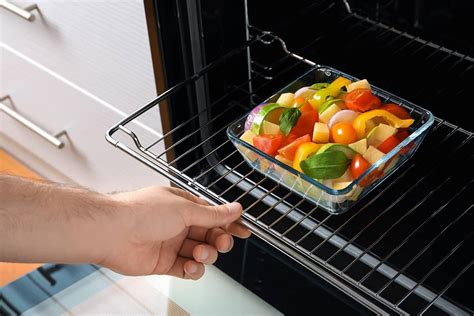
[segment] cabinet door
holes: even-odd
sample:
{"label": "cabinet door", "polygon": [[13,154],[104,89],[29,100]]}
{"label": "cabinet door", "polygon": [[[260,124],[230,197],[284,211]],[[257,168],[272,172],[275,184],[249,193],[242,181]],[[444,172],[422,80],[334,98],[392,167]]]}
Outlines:
{"label": "cabinet door", "polygon": [[[14,156],[21,158],[31,156],[35,159],[28,158],[32,168],[51,180],[63,181],[65,177],[81,185],[102,191],[111,191],[131,189],[153,184],[167,184],[165,178],[135,160],[115,149],[104,139],[106,130],[122,119],[121,115],[97,103],[95,99],[53,76],[26,60],[0,46],[0,55],[2,59],[0,96],[9,95],[10,99],[0,101],[5,105],[49,134],[53,135],[65,129],[67,134],[59,137],[64,143],[64,148],[58,148],[4,112],[0,111],[0,147],[5,146]],[[155,131],[136,126],[149,142],[160,136]]]}
{"label": "cabinet door", "polygon": [[[131,113],[138,107],[147,103],[156,96],[156,91],[143,1],[101,1],[9,0],[13,4],[21,8],[36,2],[38,9],[30,12],[36,16],[32,22],[27,21],[0,7],[0,20],[1,26],[0,41],[12,49],[92,94],[103,101],[127,113]],[[157,119],[145,122],[158,131],[162,131],[158,110]]]}

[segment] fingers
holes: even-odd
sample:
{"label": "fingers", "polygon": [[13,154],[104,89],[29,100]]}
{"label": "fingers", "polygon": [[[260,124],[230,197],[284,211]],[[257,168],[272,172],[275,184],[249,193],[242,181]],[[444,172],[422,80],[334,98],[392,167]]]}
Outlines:
{"label": "fingers", "polygon": [[221,253],[225,253],[229,252],[232,248],[234,244],[234,241],[232,237],[228,234],[222,234],[216,238],[215,245],[216,249]]}
{"label": "fingers", "polygon": [[193,227],[188,234],[188,238],[196,240],[199,242],[204,242],[214,247],[218,252],[225,253],[231,249],[233,245],[233,239],[231,235],[226,232],[221,228],[204,229],[204,228]]}
{"label": "fingers", "polygon": [[203,199],[199,197],[194,195],[187,191],[185,191],[181,189],[173,187],[169,187],[168,190],[169,191],[174,194],[181,197],[193,202],[197,204],[208,206],[209,206],[209,203]]}
{"label": "fingers", "polygon": [[234,222],[227,225],[226,225],[225,229],[226,231],[234,236],[244,239],[250,237],[251,233],[250,230],[241,224],[236,222]]}
{"label": "fingers", "polygon": [[217,250],[213,246],[189,239],[186,239],[183,244],[179,252],[180,256],[188,258],[192,258],[196,261],[205,264],[213,264],[217,260],[218,256]]}
{"label": "fingers", "polygon": [[206,242],[212,245],[216,248],[218,252],[223,253],[230,251],[234,244],[232,236],[224,231],[222,228],[216,228],[209,230],[207,235],[206,238]]}
{"label": "fingers", "polygon": [[205,268],[203,264],[190,259],[178,256],[176,259],[174,264],[166,274],[168,275],[177,277],[185,279],[191,279],[196,280],[202,277],[205,271]]}
{"label": "fingers", "polygon": [[[169,187],[168,190],[173,193],[188,200],[198,204],[212,208],[207,201],[198,197],[194,195],[189,192],[173,187]],[[226,225],[226,231],[235,236],[242,238],[248,238],[250,235],[250,231],[242,225],[237,223],[231,223]],[[204,237],[207,232],[206,230],[201,230],[200,235],[195,238],[191,237],[196,240],[204,240]],[[236,212],[238,213],[236,204],[240,206],[240,214],[242,211],[240,204],[236,203],[232,203],[227,206],[231,208],[234,207]]]}
{"label": "fingers", "polygon": [[242,210],[242,206],[238,203],[234,202],[229,204],[212,206],[196,205],[196,207],[189,208],[184,211],[184,218],[188,226],[198,226],[207,228],[220,227],[235,221],[240,217]]}
{"label": "fingers", "polygon": [[[236,237],[242,238],[244,239],[250,237],[251,233],[246,227],[239,223],[235,222],[227,225],[223,229],[219,228],[223,232],[222,233],[226,232]],[[206,241],[211,244],[214,243],[209,242],[206,235],[209,235],[211,230],[218,229],[218,228],[214,228],[210,229],[199,227],[194,226],[189,229],[188,238],[193,239],[199,241]]]}

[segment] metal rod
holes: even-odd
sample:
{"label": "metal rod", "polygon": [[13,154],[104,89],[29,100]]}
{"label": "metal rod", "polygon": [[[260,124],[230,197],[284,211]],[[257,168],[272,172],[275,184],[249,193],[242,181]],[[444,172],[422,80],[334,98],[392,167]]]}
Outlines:
{"label": "metal rod", "polygon": [[[387,255],[375,266],[361,279],[359,280],[359,284],[364,282],[372,273],[376,271],[378,267],[384,263],[395,253],[404,245],[405,245],[412,236],[434,218],[443,210],[447,208],[446,207],[470,185],[466,185],[450,199],[440,207],[412,231],[410,233],[405,239],[401,242]],[[356,260],[352,261],[342,272],[345,272]],[[368,249],[372,248],[378,241],[369,246]]]}
{"label": "metal rod", "polygon": [[[371,23],[376,24],[380,27],[385,29],[389,29],[393,32],[399,34],[403,34],[403,36],[412,39],[415,37],[405,32],[399,30],[393,27],[387,25],[381,22],[378,22],[366,17],[362,16],[357,13],[354,13],[351,15],[359,19],[363,19]],[[433,43],[429,41],[428,40],[427,43],[423,43],[427,41],[420,39],[416,41],[422,42],[421,43],[444,52],[445,52],[449,53],[451,50],[443,46],[438,45]],[[469,55],[466,59],[473,63],[474,59],[474,58],[470,56]],[[462,55],[456,52],[452,54],[457,57],[462,57]]]}
{"label": "metal rod", "polygon": [[274,221],[269,225],[268,224],[268,228],[271,228],[279,222],[284,218],[286,218],[289,213],[290,213],[302,204],[305,200],[304,198],[299,201],[299,202],[294,205],[283,214],[277,219]]}
{"label": "metal rod", "polygon": [[21,8],[5,0],[0,0],[0,8],[2,7],[11,12],[30,22],[32,22],[35,18],[35,16],[29,11],[31,11],[38,8],[36,4],[32,4],[27,6],[23,8]]}
{"label": "metal rod", "polygon": [[[225,157],[211,166],[192,180],[196,181],[208,173],[216,168],[216,166],[221,164],[233,155],[239,152],[236,150],[235,150]],[[241,161],[242,164],[245,161]]]}
{"label": "metal rod", "polygon": [[[256,171],[253,169],[251,169],[246,175],[236,182],[234,183],[221,193],[217,196],[221,197],[231,189],[234,187],[250,175]],[[265,175],[264,180],[266,177]]]}
{"label": "metal rod", "polygon": [[[173,164],[180,160],[185,156],[187,155],[196,149],[200,146],[209,141],[214,137],[218,135],[218,134],[226,129],[227,129],[228,125],[224,125],[223,127],[218,130],[202,141],[192,147],[176,158],[169,162],[169,164]],[[229,123],[230,126],[230,124],[239,119],[237,119],[232,122]],[[162,152],[161,156],[163,154]]]}
{"label": "metal rod", "polygon": [[[266,192],[263,196],[256,200],[250,205],[243,210],[243,213],[247,212],[249,210],[257,204],[257,203],[262,202],[263,199],[272,193],[276,189],[281,185],[279,184],[277,184],[270,190]],[[242,197],[245,195],[242,195],[234,201],[237,201]],[[250,193],[250,191],[246,192],[243,193]]]}
{"label": "metal rod", "polygon": [[438,294],[435,298],[433,298],[425,308],[420,312],[418,313],[421,315],[427,311],[433,304],[437,299],[444,295],[447,290],[467,271],[474,263],[474,261],[471,261],[468,265],[461,270]]}
{"label": "metal rod", "polygon": [[[237,91],[239,86],[236,86],[230,91],[225,94],[212,103],[207,107],[206,108],[201,110],[196,114],[192,116],[183,122],[182,122],[167,132],[161,137],[147,147],[146,146],[147,151],[149,149],[184,126],[200,116],[201,115],[207,112],[217,105],[219,104],[219,102],[230,96],[230,95],[236,91]],[[244,83],[240,85],[244,85],[248,82],[244,82]]]}
{"label": "metal rod", "polygon": [[[204,160],[209,156],[215,153],[221,148],[230,142],[229,138],[228,140],[227,140],[212,150],[208,153],[204,155],[200,158],[182,170],[180,171],[183,173],[184,173],[191,168],[200,162]],[[218,162],[219,164],[220,162],[221,164],[222,160]],[[231,154],[235,152],[235,151],[231,153]]]}
{"label": "metal rod", "polygon": [[[443,186],[443,185],[452,178],[449,177],[440,184],[426,195],[408,211],[406,212],[386,230],[378,238],[375,243],[375,244],[379,241],[395,227],[399,223],[404,219],[411,214],[430,197]],[[405,197],[401,195],[401,197],[397,199],[389,206],[382,212],[377,216],[368,224],[349,240],[344,246],[339,249],[325,261],[330,262],[336,255],[345,249],[348,245],[352,243],[369,227],[388,210],[392,209],[396,205]],[[372,244],[364,250],[353,262],[357,260],[371,249]],[[414,190],[412,189],[418,185],[413,185],[408,192]],[[347,265],[341,272],[345,272],[348,267]]]}
{"label": "metal rod", "polygon": [[[243,197],[247,195],[256,188],[262,183],[266,180],[267,180],[267,178],[266,176],[260,180],[253,185],[250,189],[245,192],[244,192],[238,197],[234,200],[236,201],[240,200]],[[267,195],[271,193],[275,188],[266,193],[268,194]]]}
{"label": "metal rod", "polygon": [[[381,195],[397,181],[405,175],[414,165],[415,164],[411,164],[404,173],[396,178],[391,184],[374,198],[368,203],[370,204]],[[321,223],[317,225],[312,229],[295,242],[295,244],[298,244],[304,239],[312,233],[318,228],[320,227],[322,223]],[[436,126],[430,130],[430,134],[434,132],[441,124],[441,123]],[[322,221],[325,222],[332,215],[331,215],[326,218]],[[359,209],[358,213],[361,211]],[[365,208],[368,205],[366,204]],[[354,214],[354,216],[356,215],[358,214]]]}
{"label": "metal rod", "polygon": [[438,234],[422,249],[406,264],[400,269],[394,277],[387,282],[377,291],[376,295],[379,295],[400,275],[414,262],[423,254],[438,240],[439,236],[441,236],[460,219],[472,209],[472,206],[471,206],[453,221],[446,226],[445,226],[443,230]]}
{"label": "metal rod", "polygon": [[344,227],[349,223],[358,215],[370,205],[381,195],[389,188],[394,185],[397,181],[399,179],[411,169],[414,165],[410,166],[410,169],[408,169],[400,176],[394,181],[389,184],[389,186],[388,186],[373,199],[372,198],[371,202],[366,204],[362,207],[356,212],[346,221],[335,230],[327,237],[320,243],[313,248],[310,252],[312,254],[318,249],[332,237],[336,234]]}
{"label": "metal rod", "polygon": [[[13,119],[27,128],[51,144],[60,149],[64,147],[64,142],[56,136],[51,134],[31,121],[12,109],[1,102],[0,103],[0,110],[9,116]],[[64,135],[65,132],[61,132],[60,135]],[[3,97],[2,99],[9,98],[7,97]]]}
{"label": "metal rod", "polygon": [[330,218],[335,215],[329,214],[328,215],[328,216],[323,219],[323,220],[318,223],[313,227],[306,233],[302,236],[296,241],[293,243],[296,245],[300,245],[298,244],[308,236],[311,234],[312,234],[320,227]]}
{"label": "metal rod", "polygon": [[258,221],[273,209],[279,204],[281,203],[293,193],[290,190],[289,192],[285,194],[286,195],[275,202],[275,203],[268,207],[265,211],[260,214],[253,220]]}
{"label": "metal rod", "polygon": [[[282,233],[282,236],[285,236],[286,234],[297,226],[298,226],[307,218],[312,215],[312,213],[318,209],[318,207],[316,206],[313,208],[308,212],[300,219],[297,221],[295,223]],[[326,215],[329,216],[329,215],[330,214]]]}
{"label": "metal rod", "polygon": [[[157,157],[160,157],[180,144],[194,135],[201,131],[202,128],[206,127],[209,129],[210,124],[226,113],[228,111],[238,104],[233,102],[234,104],[230,106],[226,107],[226,109],[214,117],[205,124],[201,125],[200,128],[196,129],[185,136],[181,138],[180,139],[169,146],[164,151],[157,155]],[[220,132],[222,128],[215,133],[207,138],[206,141],[216,134]],[[205,141],[194,147],[193,147],[193,148],[197,148],[200,145],[205,142]],[[176,160],[172,160],[169,164],[176,162]],[[223,129],[224,129],[228,126],[226,125],[225,125]]]}
{"label": "metal rod", "polygon": [[447,254],[432,268],[431,268],[425,276],[407,293],[394,305],[398,306],[417,288],[423,283],[424,283],[429,276],[435,271],[449,258],[462,246],[469,237],[473,235],[474,232],[471,232],[466,239],[465,239],[460,242]]}
{"label": "metal rod", "polygon": [[[207,188],[209,188],[214,185],[219,181],[222,179],[223,179],[229,174],[232,172],[238,167],[244,164],[245,162],[243,159],[241,162],[234,167],[230,169],[225,173],[222,175],[217,179],[207,186]],[[250,173],[246,174],[249,175]]]}

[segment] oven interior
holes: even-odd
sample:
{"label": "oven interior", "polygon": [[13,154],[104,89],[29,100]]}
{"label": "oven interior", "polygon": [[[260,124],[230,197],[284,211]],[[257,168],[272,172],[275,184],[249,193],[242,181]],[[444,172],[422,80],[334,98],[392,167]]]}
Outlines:
{"label": "oven interior", "polygon": [[[156,17],[164,79],[168,90],[111,129],[107,136],[108,141],[136,159],[168,177],[172,182],[214,203],[237,201],[244,206],[243,219],[258,238],[294,260],[293,264],[307,273],[315,274],[374,311],[441,314],[472,314],[474,310],[472,298],[473,264],[473,211],[472,201],[473,155],[472,124],[467,102],[474,86],[474,40],[464,32],[472,29],[474,4],[466,1],[304,1],[283,2],[271,5],[254,0],[223,2],[208,1],[156,1],[153,8]],[[436,120],[429,134],[411,160],[345,214],[331,215],[249,167],[227,138],[226,129],[229,124],[312,67],[310,62],[333,67],[359,78],[367,78],[372,84],[432,111]],[[152,137],[140,127],[140,122],[153,122],[159,113],[167,120],[161,137]],[[242,280],[237,272],[233,277]]]}

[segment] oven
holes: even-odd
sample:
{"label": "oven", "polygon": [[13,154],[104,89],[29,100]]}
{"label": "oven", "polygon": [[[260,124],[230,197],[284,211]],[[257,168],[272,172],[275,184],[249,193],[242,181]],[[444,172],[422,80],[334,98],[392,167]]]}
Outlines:
{"label": "oven", "polygon": [[[235,250],[219,259],[216,266],[285,314],[459,314],[473,314],[472,286],[473,276],[473,160],[472,119],[468,112],[474,84],[474,41],[471,35],[474,5],[468,1],[424,1],[382,0],[358,1],[297,0],[271,3],[253,0],[213,1],[177,0],[146,2],[146,13],[159,96],[146,105],[137,104],[137,111],[111,128],[106,135],[107,141],[131,157],[164,175],[174,184],[204,198],[214,204],[239,201],[245,209],[241,219],[254,233],[249,240],[236,242]],[[367,78],[372,84],[432,111],[436,118],[430,132],[413,158],[343,215],[333,215],[319,208],[248,166],[227,138],[226,127],[271,95],[317,65],[331,66],[359,78]],[[162,137],[150,138],[140,128],[140,122],[158,122],[161,116]]]}

